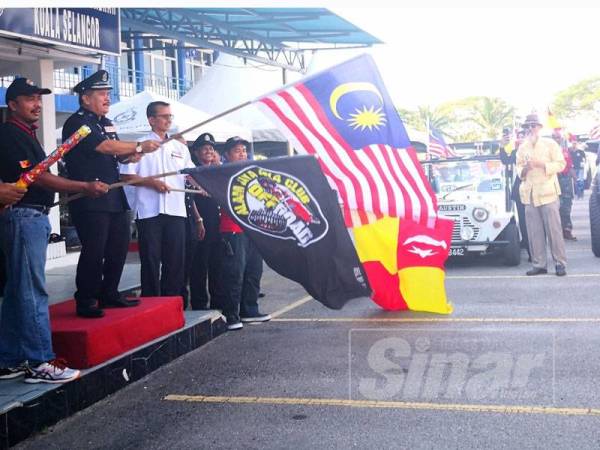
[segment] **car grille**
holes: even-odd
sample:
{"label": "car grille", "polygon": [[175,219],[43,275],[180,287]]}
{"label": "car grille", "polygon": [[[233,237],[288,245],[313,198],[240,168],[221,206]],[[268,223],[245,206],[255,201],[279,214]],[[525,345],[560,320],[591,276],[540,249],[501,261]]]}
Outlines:
{"label": "car grille", "polygon": [[474,232],[474,236],[472,240],[477,240],[479,233],[479,229],[468,217],[457,215],[443,215],[446,217],[450,218],[454,220],[454,224],[452,234],[452,242],[462,241],[461,235],[461,231],[462,227],[469,226],[473,228]]}

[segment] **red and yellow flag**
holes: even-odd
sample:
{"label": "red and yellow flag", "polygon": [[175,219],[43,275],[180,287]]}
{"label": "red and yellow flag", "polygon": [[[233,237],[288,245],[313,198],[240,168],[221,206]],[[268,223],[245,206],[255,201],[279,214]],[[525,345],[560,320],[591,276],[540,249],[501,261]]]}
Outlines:
{"label": "red and yellow flag", "polygon": [[358,255],[366,272],[373,292],[372,297],[373,301],[386,310],[406,310],[423,311],[447,314],[452,313],[452,305],[447,301],[444,284],[445,275],[444,263],[447,258],[450,245],[453,221],[438,217],[435,228],[428,228],[411,221],[386,217],[371,224],[354,228],[355,242]]}

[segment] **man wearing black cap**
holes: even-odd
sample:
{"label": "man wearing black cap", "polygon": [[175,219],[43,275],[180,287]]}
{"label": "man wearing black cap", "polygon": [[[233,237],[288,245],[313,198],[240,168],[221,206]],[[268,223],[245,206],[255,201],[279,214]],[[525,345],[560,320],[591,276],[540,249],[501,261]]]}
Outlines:
{"label": "man wearing black cap", "polygon": [[[213,310],[222,308],[217,303],[217,281],[219,274],[220,256],[219,249],[220,245],[219,222],[219,207],[212,197],[202,195],[194,195],[194,201],[201,217],[204,230],[203,239],[199,241],[195,247],[193,256],[189,266],[189,277],[191,304],[193,310],[208,309],[209,305],[209,292],[210,294],[210,306]],[[215,139],[211,133],[202,133],[191,146],[192,155],[199,166],[221,165],[220,158],[215,149]]]}
{"label": "man wearing black cap", "polygon": [[[45,172],[25,191],[13,187],[14,197],[2,198],[3,208],[0,213],[0,243],[7,260],[7,280],[0,318],[0,379],[8,379],[26,375],[25,382],[36,383],[40,382],[59,383],[77,378],[79,371],[70,369],[55,361],[52,345],[48,308],[48,295],[45,289],[45,271],[46,251],[51,228],[47,215],[53,203],[55,191],[70,192],[81,192],[94,197],[105,194],[109,188],[106,184],[96,181],[84,182],[70,180]],[[45,158],[45,153],[37,139],[35,131],[42,107],[41,96],[52,93],[49,89],[40,88],[25,78],[16,78],[6,91],[6,102],[10,112],[9,120],[0,126],[0,178],[5,182],[13,183]]]}
{"label": "man wearing black cap", "polygon": [[[260,282],[263,270],[262,258],[255,246],[246,235],[238,224],[225,211],[221,210],[220,224],[219,228],[222,240],[221,251],[222,261],[218,286],[219,302],[226,318],[228,330],[238,330],[243,328],[243,323],[251,322],[256,323],[269,321],[272,316],[260,313],[257,300],[260,290]],[[243,161],[248,159],[247,150],[249,143],[238,136],[227,139],[223,152],[227,162]]]}
{"label": "man wearing black cap", "polygon": [[[128,250],[129,238],[129,225],[126,212],[129,208],[123,188],[109,190],[107,195],[97,199],[81,198],[70,203],[70,213],[82,245],[76,276],[76,292],[77,314],[82,317],[94,318],[104,316],[101,308],[137,306],[140,300],[127,300],[119,294],[118,287]],[[65,159],[69,179],[85,181],[99,180],[111,185],[119,181],[118,160],[138,161],[143,154],[157,150],[161,144],[157,141],[149,140],[140,143],[119,141],[115,128],[109,119],[105,117],[109,110],[111,85],[106,70],[100,70],[78,84],[73,89],[79,96],[80,109],[67,119],[63,127],[63,141],[82,125],[88,125],[92,130],[91,134],[68,153]]]}

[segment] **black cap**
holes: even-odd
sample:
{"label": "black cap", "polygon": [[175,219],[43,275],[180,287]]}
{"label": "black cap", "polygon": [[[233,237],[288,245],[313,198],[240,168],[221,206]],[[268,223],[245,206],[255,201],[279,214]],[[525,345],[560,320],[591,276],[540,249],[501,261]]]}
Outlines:
{"label": "black cap", "polygon": [[51,93],[51,90],[46,88],[41,88],[35,85],[31,80],[24,78],[15,78],[6,91],[5,98],[5,102],[7,105],[10,100],[15,100],[17,96],[24,95],[33,95],[35,94],[46,95]]}
{"label": "black cap", "polygon": [[86,90],[111,90],[112,88],[109,82],[109,73],[105,70],[99,70],[73,87],[73,91],[79,95],[83,94]]}
{"label": "black cap", "polygon": [[209,133],[204,133],[200,135],[199,135],[192,145],[192,149],[197,149],[204,145],[212,145],[213,147],[216,145],[215,140],[213,135]]}
{"label": "black cap", "polygon": [[230,149],[239,144],[243,144],[247,147],[249,146],[249,142],[238,136],[234,136],[227,139],[224,145],[224,152],[228,152]]}

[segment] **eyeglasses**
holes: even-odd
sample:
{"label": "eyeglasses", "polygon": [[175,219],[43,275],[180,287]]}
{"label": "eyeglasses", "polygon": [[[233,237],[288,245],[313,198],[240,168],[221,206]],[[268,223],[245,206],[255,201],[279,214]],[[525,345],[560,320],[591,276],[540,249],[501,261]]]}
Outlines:
{"label": "eyeglasses", "polygon": [[172,114],[161,114],[159,115],[155,115],[152,117],[164,118],[162,119],[169,120],[173,120],[175,116]]}
{"label": "eyeglasses", "polygon": [[526,130],[531,129],[537,128],[539,126],[536,124],[524,124],[526,125],[522,125],[522,129]]}

